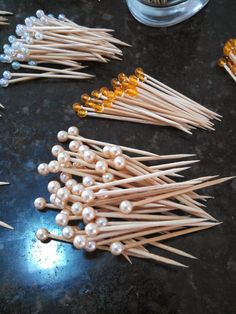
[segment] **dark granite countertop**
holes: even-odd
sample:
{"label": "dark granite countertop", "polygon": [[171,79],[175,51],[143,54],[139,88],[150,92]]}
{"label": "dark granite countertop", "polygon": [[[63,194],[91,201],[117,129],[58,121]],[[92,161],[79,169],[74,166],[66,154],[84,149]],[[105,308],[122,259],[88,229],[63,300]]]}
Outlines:
{"label": "dark granite countertop", "polygon": [[[0,228],[0,313],[15,313],[19,314],[36,313],[100,313],[227,314],[236,313],[236,220],[235,201],[236,181],[212,188],[207,191],[216,198],[208,201],[208,212],[224,223],[216,228],[168,242],[197,256],[198,260],[181,260],[189,265],[189,269],[178,269],[143,260],[134,259],[132,265],[107,253],[86,254],[75,250],[69,245],[52,242],[46,245],[40,244],[35,240],[34,233],[41,226],[53,228],[54,214],[49,211],[43,214],[34,209],[33,202],[36,197],[46,195],[46,185],[49,178],[41,177],[36,172],[37,165],[41,162],[50,160],[50,148],[56,141],[57,131],[77,124],[85,136],[155,151],[160,154],[173,153],[196,153],[201,161],[188,172],[192,177],[213,174],[236,175],[235,150],[236,131],[235,84],[227,74],[216,66],[216,61],[222,54],[222,46],[227,39],[236,35],[235,23],[236,1],[212,0],[202,12],[188,21],[174,27],[159,29],[145,27],[134,20],[123,0],[107,0],[30,1],[1,0],[0,9],[14,12],[10,27],[0,31],[0,45],[4,44],[16,25],[40,8],[56,14],[63,12],[70,18],[83,25],[114,28],[117,37],[131,43],[133,48],[124,49],[124,61],[90,65],[89,71],[98,76],[90,82],[41,80],[0,89],[0,100],[7,108],[0,122],[0,180],[9,180],[11,185],[0,189],[0,218],[14,226],[15,232]],[[192,137],[172,129],[103,120],[78,120],[71,108],[71,104],[80,98],[81,93],[108,83],[112,77],[123,71],[132,72],[136,66],[143,66],[147,72],[224,116],[222,123],[217,123],[215,132],[196,130]]]}

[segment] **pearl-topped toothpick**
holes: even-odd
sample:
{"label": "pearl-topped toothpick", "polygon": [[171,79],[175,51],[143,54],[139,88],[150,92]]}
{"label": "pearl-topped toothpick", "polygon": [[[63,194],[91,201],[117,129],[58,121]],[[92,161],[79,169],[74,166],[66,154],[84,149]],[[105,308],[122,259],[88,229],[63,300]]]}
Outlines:
{"label": "pearl-topped toothpick", "polygon": [[[41,211],[48,208],[58,211],[54,222],[63,229],[61,235],[54,234],[43,228],[36,233],[37,238],[43,242],[49,239],[67,242],[73,244],[75,248],[91,252],[97,249],[109,251],[115,256],[121,255],[129,261],[132,256],[151,259],[176,266],[186,267],[185,265],[168,258],[151,253],[144,245],[149,245],[184,257],[195,258],[191,254],[162,243],[164,240],[199,231],[215,226],[219,223],[204,210],[205,205],[201,202],[207,200],[207,196],[199,195],[196,191],[200,189],[224,182],[233,178],[218,178],[214,176],[203,177],[175,182],[174,178],[187,169],[197,160],[186,160],[176,161],[172,159],[183,159],[192,155],[188,154],[162,155],[87,138],[80,135],[77,127],[71,127],[66,131],[60,131],[57,136],[60,143],[65,143],[69,140],[68,148],[57,145],[53,146],[51,151],[55,159],[47,163],[43,163],[38,166],[39,174],[44,175],[60,173],[59,179],[50,181],[47,188],[50,195],[50,202],[39,196],[35,201],[35,207]],[[84,226],[80,228],[74,224],[83,222]]]}
{"label": "pearl-topped toothpick", "polygon": [[113,30],[107,29],[83,27],[71,21],[62,14],[56,18],[51,14],[46,15],[41,9],[36,12],[36,17],[32,16],[25,19],[25,25],[20,24],[16,26],[16,36],[10,35],[8,39],[9,43],[3,46],[4,55],[0,55],[0,61],[6,63],[11,63],[12,69],[14,71],[21,69],[27,69],[27,72],[18,72],[5,71],[0,82],[0,86],[6,87],[10,84],[16,83],[38,78],[56,78],[79,79],[88,79],[93,77],[93,75],[79,71],[85,67],[80,64],[84,61],[94,61],[106,63],[112,59],[121,60],[122,52],[116,45],[129,46],[129,45],[113,37],[110,33]]}
{"label": "pearl-topped toothpick", "polygon": [[[14,228],[8,224],[2,221],[0,221],[0,227],[9,228],[7,229],[12,229],[13,231]],[[10,183],[6,182],[0,182],[0,186],[8,185]]]}

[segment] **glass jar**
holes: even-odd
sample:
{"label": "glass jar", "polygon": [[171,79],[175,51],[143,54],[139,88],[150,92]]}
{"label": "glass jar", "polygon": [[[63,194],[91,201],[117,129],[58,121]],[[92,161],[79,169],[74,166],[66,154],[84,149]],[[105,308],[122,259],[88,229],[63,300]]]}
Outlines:
{"label": "glass jar", "polygon": [[189,18],[195,14],[203,8],[210,0],[126,0],[130,11],[135,18],[142,23],[149,26],[158,27],[165,27],[177,24]]}

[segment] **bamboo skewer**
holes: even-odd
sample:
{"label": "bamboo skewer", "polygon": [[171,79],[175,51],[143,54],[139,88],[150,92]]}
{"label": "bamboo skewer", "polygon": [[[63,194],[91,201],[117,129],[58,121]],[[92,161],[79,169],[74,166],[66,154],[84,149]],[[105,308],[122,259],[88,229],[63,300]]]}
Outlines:
{"label": "bamboo skewer", "polygon": [[[35,205],[38,210],[49,208],[58,211],[56,218],[56,224],[63,227],[62,235],[56,235],[43,228],[38,230],[36,235],[39,240],[44,241],[51,239],[71,243],[78,249],[83,248],[87,251],[91,252],[97,249],[108,251],[115,255],[122,255],[129,263],[131,257],[150,259],[160,262],[182,267],[186,266],[168,258],[152,253],[146,245],[150,245],[174,254],[191,258],[195,258],[190,254],[160,242],[168,239],[210,228],[219,224],[216,219],[205,211],[203,201],[206,202],[207,196],[198,195],[196,191],[203,188],[222,183],[233,178],[215,178],[218,176],[209,176],[186,180],[181,175],[181,181],[177,182],[173,179],[180,171],[187,170],[196,160],[188,160],[177,161],[173,159],[181,159],[193,156],[189,154],[159,155],[141,150],[119,146],[105,142],[89,139],[79,135],[79,130],[75,127],[70,127],[67,132],[61,130],[58,134],[58,141],[63,142],[70,141],[68,150],[57,144],[52,149],[52,154],[57,158],[47,164],[39,165],[38,170],[41,175],[60,172],[60,181],[49,181],[50,203],[43,198],[35,199]],[[81,220],[85,224],[83,228],[75,227]],[[146,161],[152,164],[147,165]]]}

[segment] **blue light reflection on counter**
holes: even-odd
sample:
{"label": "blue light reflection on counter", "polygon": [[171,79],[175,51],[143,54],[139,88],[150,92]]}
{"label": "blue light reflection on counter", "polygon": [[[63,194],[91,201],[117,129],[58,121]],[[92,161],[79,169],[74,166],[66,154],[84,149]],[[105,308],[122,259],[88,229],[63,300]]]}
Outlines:
{"label": "blue light reflection on counter", "polygon": [[30,250],[26,250],[28,251],[28,262],[29,272],[31,272],[35,270],[36,269],[52,269],[56,267],[65,266],[66,264],[66,260],[65,251],[63,247],[60,243],[55,241],[51,241],[48,243],[41,243],[40,241],[36,240],[32,246],[31,244]]}

